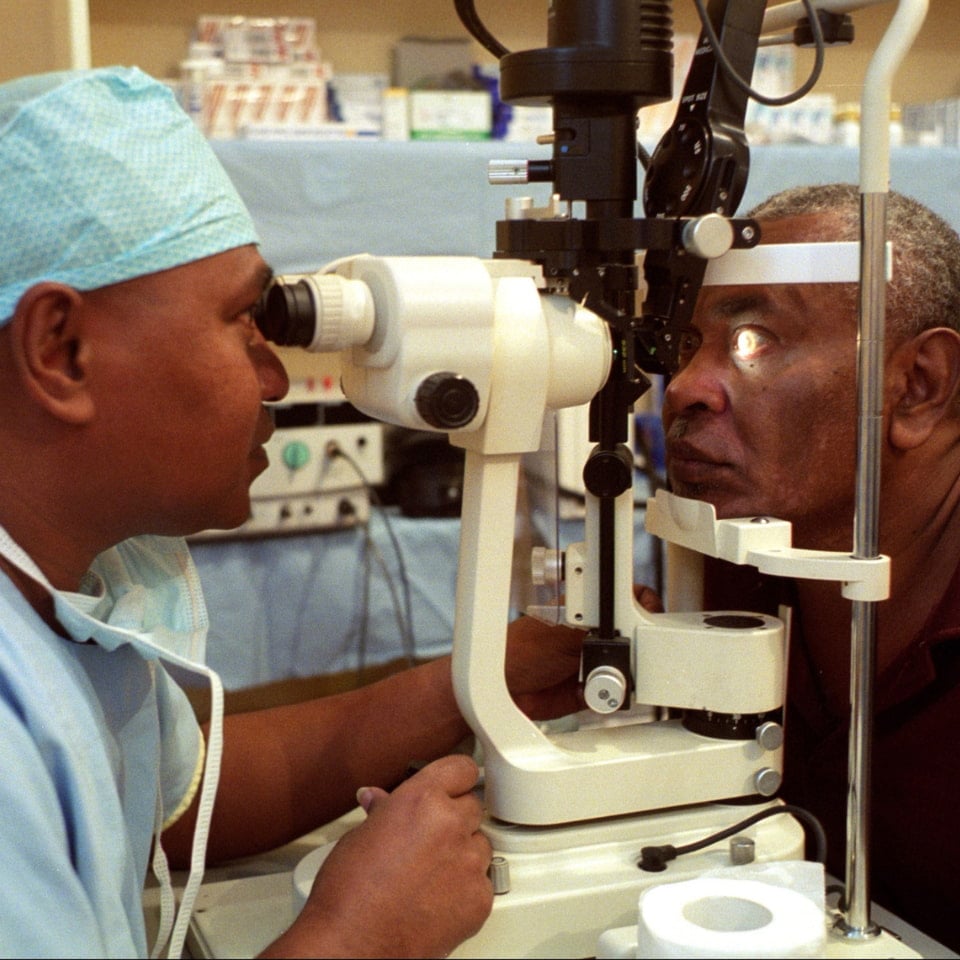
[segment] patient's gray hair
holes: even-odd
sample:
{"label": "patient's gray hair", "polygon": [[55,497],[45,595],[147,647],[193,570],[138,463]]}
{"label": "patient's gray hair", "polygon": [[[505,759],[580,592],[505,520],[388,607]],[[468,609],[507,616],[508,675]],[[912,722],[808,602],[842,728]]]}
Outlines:
{"label": "patient's gray hair", "polygon": [[[945,326],[960,331],[960,236],[940,217],[914,199],[892,191],[888,194],[886,234],[894,249],[893,278],[889,288],[886,312],[888,333],[896,338],[912,336],[930,327]],[[822,230],[817,226],[815,239],[853,241],[859,240],[860,193],[857,186],[847,183],[793,188],[776,194],[752,209],[747,215],[762,222],[809,215],[823,215]]]}

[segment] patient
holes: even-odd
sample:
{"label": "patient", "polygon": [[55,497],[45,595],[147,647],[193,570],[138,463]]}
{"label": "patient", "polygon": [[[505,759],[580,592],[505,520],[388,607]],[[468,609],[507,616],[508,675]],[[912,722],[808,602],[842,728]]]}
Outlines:
{"label": "patient", "polygon": [[[890,194],[887,231],[894,248],[893,280],[888,287],[883,405],[880,549],[892,558],[891,595],[878,609],[875,735],[872,770],[872,894],[876,901],[956,951],[960,944],[954,913],[960,838],[953,804],[960,787],[960,766],[952,740],[960,717],[960,238],[942,220],[911,199]],[[693,322],[703,341],[666,388],[664,407],[669,480],[675,493],[711,502],[720,517],[771,515],[793,522],[794,546],[846,551],[852,549],[856,444],[857,291],[855,285],[704,287]],[[795,609],[789,680],[784,796],[819,815],[830,837],[830,867],[839,878],[844,875],[849,662],[851,610],[836,584],[763,578],[753,570],[715,564],[708,585],[712,608],[768,610],[785,598]],[[766,243],[859,239],[857,188],[834,185],[796,189],[773,197],[753,211]]]}

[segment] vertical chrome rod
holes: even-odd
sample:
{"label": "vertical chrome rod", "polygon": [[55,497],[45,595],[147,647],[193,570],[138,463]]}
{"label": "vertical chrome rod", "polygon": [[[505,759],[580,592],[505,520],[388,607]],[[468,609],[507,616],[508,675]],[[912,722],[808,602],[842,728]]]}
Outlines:
{"label": "vertical chrome rod", "polygon": [[[858,446],[854,532],[854,557],[867,560],[879,555],[880,452],[882,439],[885,297],[886,193],[861,194],[861,257],[860,332],[858,342]],[[867,854],[870,836],[871,755],[873,722],[873,680],[875,665],[876,605],[868,601],[854,601],[852,610],[850,695],[851,711],[849,742],[847,813],[846,912],[843,929],[846,937],[873,937],[880,931],[870,920],[870,897]]]}
{"label": "vertical chrome rod", "polygon": [[[869,559],[878,555],[879,523],[880,462],[884,369],[886,204],[889,187],[889,118],[892,78],[920,29],[927,12],[928,0],[900,0],[896,12],[868,67],[862,94],[860,159],[861,227],[860,331],[858,346],[858,452],[854,530],[854,555],[859,558]],[[869,863],[871,763],[873,723],[873,682],[876,657],[876,608],[874,602],[854,601],[851,626],[851,714],[848,765],[846,893],[845,912],[837,931],[849,939],[868,939],[877,936],[880,929],[870,921]]]}

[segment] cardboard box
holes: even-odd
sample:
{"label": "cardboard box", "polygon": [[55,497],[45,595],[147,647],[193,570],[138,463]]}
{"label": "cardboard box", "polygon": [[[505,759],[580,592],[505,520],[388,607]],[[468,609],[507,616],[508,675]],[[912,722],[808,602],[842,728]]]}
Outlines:
{"label": "cardboard box", "polygon": [[310,17],[252,17],[224,15],[200,15],[197,20],[195,35],[197,41],[214,47],[227,62],[275,64],[318,60],[316,21]]}
{"label": "cardboard box", "polygon": [[254,80],[213,80],[204,82],[203,113],[202,128],[209,139],[227,139],[239,136],[248,128],[272,127],[293,130],[303,127],[313,127],[328,122],[326,82],[322,81],[304,82],[290,82]]}
{"label": "cardboard box", "polygon": [[440,38],[406,37],[398,41],[393,48],[392,86],[412,88],[429,86],[435,89],[442,88],[444,84],[450,85],[446,78],[453,76],[470,76],[472,68],[472,48],[469,38]]}
{"label": "cardboard box", "polygon": [[491,138],[492,116],[492,101],[487,91],[459,91],[411,90],[408,95],[410,140],[483,140]]}

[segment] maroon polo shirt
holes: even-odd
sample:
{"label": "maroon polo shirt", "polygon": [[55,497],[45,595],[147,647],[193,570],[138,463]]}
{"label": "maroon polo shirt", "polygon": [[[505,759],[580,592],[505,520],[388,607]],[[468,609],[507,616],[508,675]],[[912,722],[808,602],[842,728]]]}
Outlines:
{"label": "maroon polo shirt", "polygon": [[[876,680],[869,859],[873,900],[956,952],[960,952],[960,926],[955,915],[960,903],[960,826],[956,808],[960,803],[960,565],[942,599],[914,640]],[[791,649],[782,798],[807,808],[822,821],[828,836],[828,869],[841,880],[845,873],[848,731],[849,717],[834,717],[817,694],[816,670],[806,654],[801,623],[795,618]],[[791,600],[792,581],[760,576],[755,570],[709,561],[708,609],[737,609],[775,612],[779,603]]]}

